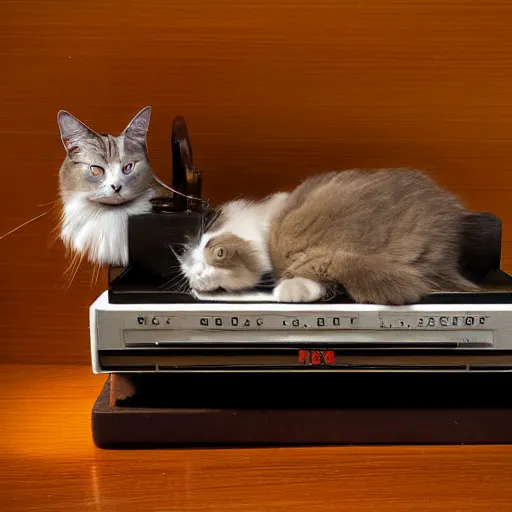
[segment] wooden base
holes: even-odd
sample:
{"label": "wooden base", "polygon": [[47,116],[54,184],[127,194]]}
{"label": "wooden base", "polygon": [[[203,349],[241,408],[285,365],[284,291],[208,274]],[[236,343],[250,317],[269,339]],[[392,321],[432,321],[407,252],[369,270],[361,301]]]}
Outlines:
{"label": "wooden base", "polygon": [[512,401],[509,393],[512,374],[442,375],[431,374],[401,375],[356,374],[339,376],[325,374],[309,376],[309,383],[304,376],[277,376],[237,375],[228,376],[180,375],[166,376],[141,374],[135,381],[139,393],[125,404],[111,406],[110,378],[106,383],[94,406],[92,414],[93,437],[96,446],[104,448],[171,446],[296,445],[385,444],[507,444],[512,442]]}

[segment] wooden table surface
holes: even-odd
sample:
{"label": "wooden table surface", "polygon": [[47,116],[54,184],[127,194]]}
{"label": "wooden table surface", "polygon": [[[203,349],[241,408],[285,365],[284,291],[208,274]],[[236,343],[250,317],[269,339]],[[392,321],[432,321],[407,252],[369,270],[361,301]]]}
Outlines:
{"label": "wooden table surface", "polygon": [[512,511],[512,447],[493,446],[489,447],[462,446],[446,447],[342,447],[275,449],[243,449],[120,451],[99,450],[91,443],[90,410],[105,378],[91,375],[89,366],[64,367],[39,365],[31,366],[2,365],[0,369],[1,392],[0,397],[0,510],[97,511],[203,510],[208,511],[344,511]]}

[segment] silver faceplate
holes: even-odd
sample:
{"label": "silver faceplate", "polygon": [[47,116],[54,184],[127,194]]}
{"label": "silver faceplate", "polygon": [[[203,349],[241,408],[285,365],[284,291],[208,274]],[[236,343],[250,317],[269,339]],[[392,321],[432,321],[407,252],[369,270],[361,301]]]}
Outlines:
{"label": "silver faceplate", "polygon": [[[214,303],[168,304],[141,304],[131,305],[109,304],[106,291],[90,307],[91,347],[93,370],[97,373],[104,373],[99,356],[100,352],[111,351],[131,357],[136,363],[138,350],[154,350],[155,354],[164,348],[242,347],[250,344],[263,347],[321,345],[326,349],[332,346],[343,347],[394,346],[413,351],[418,347],[448,350],[461,349],[466,353],[471,349],[480,353],[496,350],[512,350],[512,304],[460,304],[418,305],[399,307],[353,304]],[[373,351],[372,362],[377,357]]]}

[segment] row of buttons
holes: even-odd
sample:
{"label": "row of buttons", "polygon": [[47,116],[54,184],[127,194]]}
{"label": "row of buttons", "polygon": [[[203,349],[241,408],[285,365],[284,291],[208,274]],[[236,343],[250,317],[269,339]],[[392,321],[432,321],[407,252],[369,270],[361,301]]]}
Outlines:
{"label": "row of buttons", "polygon": [[[382,320],[381,327],[387,328],[411,328],[460,327],[464,326],[471,327],[477,325],[484,326],[486,322],[486,317],[470,316],[443,316],[439,317],[420,317],[413,323],[404,319],[396,318],[389,322]],[[243,317],[233,316],[231,317],[199,317],[196,326],[202,328],[223,328],[227,327],[236,328],[245,328],[260,327],[264,326],[264,319],[260,317]],[[336,317],[332,318],[318,317],[305,321],[300,318],[292,318],[286,317],[279,321],[280,327],[291,328],[317,328],[342,327],[341,319]],[[173,322],[172,317],[164,316],[137,316],[137,325],[171,326]],[[355,322],[355,318],[350,318],[348,323],[344,318],[343,327],[353,326]]]}
{"label": "row of buttons", "polygon": [[137,320],[138,325],[153,325],[157,326],[162,325],[169,325],[173,322],[172,321],[171,317],[151,317],[139,316],[138,315]]}
{"label": "row of buttons", "polygon": [[387,318],[382,318],[381,323],[381,328],[401,328],[405,329],[418,328],[424,329],[422,328],[465,327],[482,326],[486,325],[487,318],[483,316],[429,316],[412,318],[402,317],[391,317],[387,316]]}
{"label": "row of buttons", "polygon": [[[316,327],[323,328],[336,327],[334,328],[346,327],[355,325],[356,318],[324,317],[317,317],[306,319],[294,317],[283,317],[274,319],[270,323],[275,327],[298,328],[312,328]],[[240,317],[234,316],[229,318],[215,317],[204,317],[200,319],[200,326],[203,327],[246,327],[261,327],[265,325],[264,319],[260,317]]]}
{"label": "row of buttons", "polygon": [[464,316],[442,316],[440,317],[423,317],[418,320],[418,327],[434,327],[439,326],[443,327],[454,326],[464,326],[485,325],[486,317]]}
{"label": "row of buttons", "polygon": [[[263,325],[263,318],[257,318],[233,317],[228,318],[216,317],[201,317],[198,322],[200,327],[224,327],[228,325],[232,327],[248,327],[257,326],[259,327]],[[137,316],[137,325],[152,325],[156,326],[165,325],[173,325],[172,317],[161,317],[157,316],[151,317],[141,316]]]}
{"label": "row of buttons", "polygon": [[255,326],[259,327],[263,326],[264,323],[262,318],[231,317],[229,318],[213,317],[201,317],[199,323],[201,327],[223,327],[227,326],[236,327],[251,327]]}
{"label": "row of buttons", "polygon": [[178,328],[190,328],[231,329],[236,328],[247,329],[264,327],[281,329],[286,328],[296,329],[333,328],[337,329],[350,327],[355,325],[356,318],[326,317],[306,316],[308,317],[295,317],[272,315],[267,318],[255,316],[240,316],[218,317],[211,316],[203,317],[176,318],[168,316],[143,316],[141,315],[136,317],[137,324],[141,326],[166,326]]}

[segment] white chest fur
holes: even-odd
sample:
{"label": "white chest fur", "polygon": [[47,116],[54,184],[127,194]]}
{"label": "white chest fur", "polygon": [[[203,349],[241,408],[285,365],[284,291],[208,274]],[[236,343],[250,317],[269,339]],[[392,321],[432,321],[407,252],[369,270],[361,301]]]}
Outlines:
{"label": "white chest fur", "polygon": [[77,193],[67,200],[64,205],[61,229],[61,238],[65,245],[73,251],[88,259],[90,263],[102,265],[126,266],[128,262],[128,216],[150,212],[151,208],[150,200],[154,195],[154,191],[150,190],[127,205],[108,206],[92,202]]}

